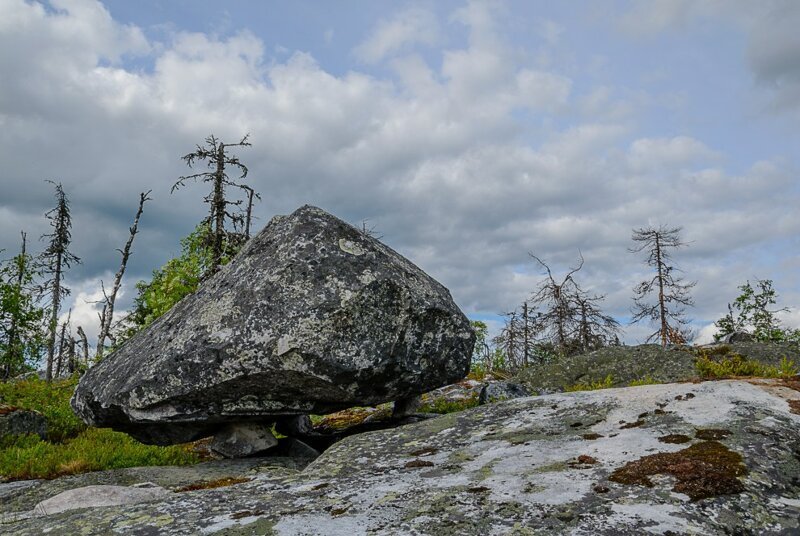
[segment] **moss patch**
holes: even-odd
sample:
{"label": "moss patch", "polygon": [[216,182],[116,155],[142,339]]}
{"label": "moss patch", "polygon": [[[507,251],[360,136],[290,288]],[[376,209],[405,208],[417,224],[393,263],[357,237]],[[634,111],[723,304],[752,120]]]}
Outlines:
{"label": "moss patch", "polygon": [[661,442],[671,444],[681,444],[690,442],[692,440],[689,436],[682,434],[670,434],[657,438]]}
{"label": "moss patch", "polygon": [[229,486],[241,483],[248,482],[253,479],[242,477],[228,477],[210,481],[202,481],[190,484],[175,490],[176,493],[208,489],[212,489]]}
{"label": "moss patch", "polygon": [[702,440],[718,440],[723,439],[732,434],[731,430],[719,429],[700,429],[696,430],[695,437]]}
{"label": "moss patch", "polygon": [[738,477],[747,473],[740,454],[732,451],[718,441],[705,441],[673,453],[662,453],[645,456],[614,471],[608,479],[614,482],[631,485],[636,484],[653,488],[653,483],[650,477],[658,474],[671,475],[677,480],[672,490],[687,495],[694,501],[721,495],[734,494],[744,491],[744,486]]}

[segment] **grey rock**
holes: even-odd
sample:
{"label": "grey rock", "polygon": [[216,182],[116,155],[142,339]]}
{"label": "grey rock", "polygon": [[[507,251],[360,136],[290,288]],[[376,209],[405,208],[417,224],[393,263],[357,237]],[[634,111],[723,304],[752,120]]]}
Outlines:
{"label": "grey rock", "polygon": [[[268,534],[385,535],[582,534],[613,535],[667,534],[792,534],[800,533],[800,457],[800,415],[792,414],[785,398],[800,400],[800,393],[782,387],[779,380],[760,380],[758,384],[745,381],[722,381],[693,384],[669,384],[530,397],[491,404],[402,427],[352,436],[337,443],[299,474],[251,473],[253,480],[223,488],[172,494],[153,502],[31,518],[4,525],[0,529],[17,536],[47,534]],[[730,452],[725,459],[740,455],[746,470],[721,475],[723,460],[707,459],[713,470],[696,484],[707,486],[720,477],[731,478],[742,486],[719,489],[720,494],[694,501],[678,489],[674,478],[656,474],[647,481],[624,483],[610,478],[613,473],[650,455],[676,453],[696,445]],[[715,429],[720,439],[708,442],[697,436],[699,430]],[[683,445],[659,440],[675,433],[691,439]],[[592,457],[595,463],[579,463],[578,457]],[[621,423],[643,422],[630,428]]]}
{"label": "grey rock", "polygon": [[667,382],[686,381],[696,378],[695,357],[691,347],[663,348],[658,345],[649,344],[636,346],[612,346],[600,349],[587,354],[563,357],[551,363],[530,366],[512,378],[512,382],[522,384],[533,393],[559,392],[577,384],[587,384],[604,381],[610,375],[613,387],[624,387],[637,380],[650,379],[657,382]]}
{"label": "grey rock", "polygon": [[33,410],[17,409],[0,406],[0,438],[10,435],[36,434],[43,439],[47,439],[47,421],[43,415]]}
{"label": "grey rock", "polygon": [[215,435],[210,445],[212,451],[226,458],[242,458],[262,454],[278,445],[278,441],[272,433],[268,426],[258,423],[234,423],[226,426]]}
{"label": "grey rock", "polygon": [[422,402],[421,396],[417,395],[416,396],[408,397],[397,400],[393,403],[392,417],[396,419],[400,419],[416,413],[421,406]]}
{"label": "grey rock", "polygon": [[525,387],[519,384],[511,382],[503,381],[488,383],[481,389],[478,401],[480,405],[499,402],[501,401],[530,396],[531,394]]}
{"label": "grey rock", "polygon": [[309,459],[312,460],[318,458],[321,453],[310,445],[296,438],[282,438],[280,441],[280,454],[293,458]]}
{"label": "grey rock", "polygon": [[87,372],[81,380],[72,401],[74,409],[88,423],[124,431],[144,442],[160,444],[183,442],[213,434],[223,423],[264,420],[299,414],[325,414],[358,405],[374,405],[426,392],[466,376],[475,337],[469,322],[444,287],[389,247],[320,209],[305,205],[290,215],[276,217],[244,247],[234,260],[173,308]]}
{"label": "grey rock", "polygon": [[136,487],[108,485],[94,485],[68,490],[37,504],[34,509],[34,515],[50,515],[70,510],[86,508],[126,505],[155,500],[163,497],[170,492],[160,487]]}
{"label": "grey rock", "polygon": [[304,436],[310,435],[314,433],[313,424],[309,415],[297,415],[278,420],[275,424],[276,431],[281,434],[289,437]]}
{"label": "grey rock", "polygon": [[739,331],[735,331],[737,332],[730,333],[721,338],[719,342],[728,344],[733,343],[749,342],[753,342],[753,337],[750,333]]}

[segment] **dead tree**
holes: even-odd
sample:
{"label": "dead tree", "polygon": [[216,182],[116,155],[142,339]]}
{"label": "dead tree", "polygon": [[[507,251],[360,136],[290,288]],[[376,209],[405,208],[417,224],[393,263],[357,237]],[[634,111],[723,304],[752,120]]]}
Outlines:
{"label": "dead tree", "polygon": [[[184,186],[188,180],[207,182],[211,183],[211,191],[203,200],[210,206],[209,217],[204,221],[208,222],[210,230],[209,243],[212,255],[211,274],[219,270],[229,246],[238,245],[240,236],[248,235],[252,210],[252,198],[261,199],[250,187],[230,179],[226,172],[226,167],[236,167],[240,173],[239,180],[246,178],[249,169],[239,161],[238,157],[227,154],[226,149],[233,147],[244,147],[252,145],[248,142],[249,135],[245,135],[238,143],[226,144],[219,140],[212,134],[205,141],[205,146],[197,145],[195,151],[181,157],[191,169],[199,161],[206,161],[209,171],[180,177],[172,187],[171,192]],[[242,199],[231,201],[226,196],[226,187],[234,187],[246,192],[248,196],[248,205],[244,215],[240,212],[229,212],[228,207],[241,207]],[[226,219],[233,224],[233,232],[226,231],[225,225]],[[236,233],[237,227],[245,232]]]}
{"label": "dead tree", "polygon": [[618,321],[609,315],[603,313],[599,305],[606,296],[601,295],[591,296],[579,290],[574,299],[578,315],[578,340],[582,351],[587,352],[609,344],[616,340],[620,329]]}
{"label": "dead tree", "polygon": [[[674,274],[680,270],[673,265],[670,250],[689,245],[680,239],[680,227],[669,228],[663,225],[656,228],[651,227],[634,229],[632,238],[636,245],[628,251],[635,253],[647,251],[646,264],[656,270],[653,277],[638,284],[634,289],[634,304],[631,324],[647,319],[658,325],[658,329],[647,338],[645,342],[660,341],[663,348],[669,343],[680,344],[686,333],[689,322],[685,317],[685,308],[695,305],[689,293],[697,282],[684,282],[682,277]],[[647,299],[653,293],[657,294],[654,302],[648,303]],[[680,338],[674,334],[681,334]]]}
{"label": "dead tree", "polygon": [[44,270],[51,277],[43,284],[41,291],[51,296],[48,330],[46,372],[47,381],[52,380],[53,363],[56,347],[56,338],[58,327],[58,317],[62,299],[70,293],[69,289],[62,284],[65,271],[74,263],[81,263],[80,259],[69,251],[69,246],[71,242],[71,217],[68,199],[61,184],[50,181],[55,187],[56,206],[44,214],[52,228],[52,233],[42,235],[42,239],[49,238],[49,242],[40,257]]}
{"label": "dead tree", "polygon": [[547,278],[541,282],[530,299],[532,303],[542,310],[538,318],[542,330],[560,355],[566,354],[575,331],[577,312],[575,296],[579,294],[579,289],[572,276],[583,267],[584,259],[580,254],[580,262],[578,266],[570,269],[560,282],[556,281],[549,266],[539,258],[531,253],[530,256],[535,260],[545,269]]}
{"label": "dead tree", "polygon": [[88,339],[85,332],[81,326],[77,326],[77,333],[80,339],[80,347],[81,347],[84,366],[88,367],[89,357],[89,350]]}
{"label": "dead tree", "polygon": [[123,249],[117,250],[121,255],[121,264],[115,276],[111,292],[107,293],[101,280],[101,286],[103,294],[103,308],[100,314],[100,329],[97,342],[95,359],[98,361],[102,359],[105,347],[105,342],[107,338],[114,344],[115,340],[111,332],[112,323],[114,312],[116,298],[124,275],[134,239],[138,231],[138,226],[140,218],[143,212],[144,204],[151,199],[148,195],[152,192],[150,191],[140,193],[138,208],[131,227],[129,229],[129,237]]}
{"label": "dead tree", "polygon": [[68,312],[66,321],[62,323],[59,340],[58,351],[58,356],[55,369],[55,377],[57,378],[61,376],[63,361],[71,335],[71,329],[70,325],[71,315],[71,308]]}

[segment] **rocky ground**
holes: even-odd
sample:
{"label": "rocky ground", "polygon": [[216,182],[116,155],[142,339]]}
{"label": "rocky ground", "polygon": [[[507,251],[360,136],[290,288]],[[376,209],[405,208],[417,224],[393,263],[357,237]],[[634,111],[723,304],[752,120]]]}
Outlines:
{"label": "rocky ground", "polygon": [[[695,360],[702,347],[679,346],[663,349],[657,344],[633,346],[612,346],[603,348],[591,353],[560,358],[556,362],[531,366],[522,371],[513,381],[520,383],[535,393],[543,394],[562,391],[571,386],[601,382],[609,378],[612,387],[625,387],[636,381],[649,380],[660,383],[698,380]],[[725,345],[708,345],[706,349],[723,347],[729,351],[770,366],[779,366],[783,356],[800,366],[800,350],[796,345],[776,343],[737,342]]]}
{"label": "rocky ground", "polygon": [[[521,398],[454,413],[393,429],[357,434],[337,443],[306,468],[269,465],[263,460],[220,462],[186,468],[135,469],[72,477],[52,482],[12,483],[0,487],[1,531],[11,534],[348,534],[645,534],[797,534],[800,530],[800,391],[800,382],[757,380],[667,384]],[[147,481],[166,490],[148,503],[74,510],[48,515],[33,513],[36,503],[71,487],[108,483],[128,485]]]}

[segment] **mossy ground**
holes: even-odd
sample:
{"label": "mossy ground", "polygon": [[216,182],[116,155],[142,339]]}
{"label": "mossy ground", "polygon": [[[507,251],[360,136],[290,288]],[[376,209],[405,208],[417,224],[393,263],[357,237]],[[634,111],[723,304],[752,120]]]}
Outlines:
{"label": "mossy ground", "polygon": [[7,480],[18,480],[36,478],[52,479],[61,476],[100,470],[153,465],[183,465],[200,462],[200,456],[192,451],[189,446],[158,447],[141,444],[125,434],[106,429],[88,427],[74,413],[69,403],[70,398],[77,382],[77,377],[47,383],[37,379],[0,383],[0,402],[6,405],[40,412],[47,419],[48,437],[45,441],[34,435],[0,437],[0,478]]}
{"label": "mossy ground", "polygon": [[742,462],[742,456],[717,441],[704,441],[677,452],[652,454],[631,462],[613,472],[609,478],[611,481],[624,484],[636,484],[650,487],[654,485],[650,477],[661,474],[674,476],[676,480],[673,491],[687,495],[694,501],[715,496],[741,493],[745,488],[739,477],[747,474],[747,469]]}

